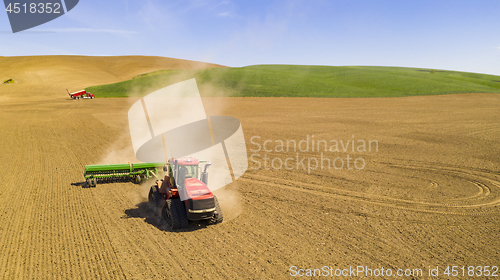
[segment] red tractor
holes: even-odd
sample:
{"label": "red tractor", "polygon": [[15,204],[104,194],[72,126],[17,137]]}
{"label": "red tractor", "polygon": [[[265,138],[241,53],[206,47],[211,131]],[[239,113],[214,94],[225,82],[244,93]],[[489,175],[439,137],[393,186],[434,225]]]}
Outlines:
{"label": "red tractor", "polygon": [[95,97],[95,95],[90,93],[85,90],[78,91],[76,92],[70,93],[68,89],[67,90],[67,91],[69,95],[72,99],[78,99],[82,98],[87,99],[94,99]]}
{"label": "red tractor", "polygon": [[212,223],[221,223],[223,220],[223,216],[220,206],[216,197],[207,186],[208,182],[208,174],[207,170],[211,163],[191,158],[185,158],[183,159],[170,159],[163,169],[166,173],[164,179],[151,187],[148,197],[149,203],[156,207],[161,207],[161,214],[163,219],[169,224],[172,229],[187,227],[190,221],[208,220]]}

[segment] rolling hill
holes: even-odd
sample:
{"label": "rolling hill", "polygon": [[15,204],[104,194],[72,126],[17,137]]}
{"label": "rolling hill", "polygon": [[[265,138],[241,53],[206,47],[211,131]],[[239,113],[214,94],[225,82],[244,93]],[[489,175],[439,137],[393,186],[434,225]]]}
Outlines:
{"label": "rolling hill", "polygon": [[237,68],[213,68],[197,70],[164,70],[138,75],[132,79],[116,83],[90,87],[86,88],[98,97],[121,97],[146,95],[165,86],[191,78],[196,78],[202,96],[274,97],[388,97],[449,94],[456,93],[500,93],[500,76],[452,71],[415,68],[363,66],[315,66],[293,65],[257,65]]}

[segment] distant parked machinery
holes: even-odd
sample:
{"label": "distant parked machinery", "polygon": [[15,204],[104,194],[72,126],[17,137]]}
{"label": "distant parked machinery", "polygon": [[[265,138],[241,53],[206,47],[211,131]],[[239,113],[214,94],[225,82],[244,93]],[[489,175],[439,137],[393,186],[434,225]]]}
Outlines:
{"label": "distant parked machinery", "polygon": [[85,90],[81,90],[76,92],[70,93],[68,89],[67,90],[67,91],[69,95],[72,99],[82,99],[80,98],[89,99],[94,99],[95,97],[95,95],[90,93]]}

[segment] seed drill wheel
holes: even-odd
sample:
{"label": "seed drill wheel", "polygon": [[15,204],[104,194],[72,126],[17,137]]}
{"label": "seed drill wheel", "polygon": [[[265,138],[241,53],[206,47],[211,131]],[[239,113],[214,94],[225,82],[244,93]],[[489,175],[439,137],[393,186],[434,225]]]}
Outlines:
{"label": "seed drill wheel", "polygon": [[188,226],[188,221],[186,212],[184,202],[179,199],[181,198],[170,198],[172,199],[167,199],[162,209],[162,217],[169,225],[172,229],[176,229],[183,228]]}
{"label": "seed drill wheel", "polygon": [[213,216],[210,220],[211,223],[216,224],[221,223],[223,220],[223,214],[219,203],[218,200],[214,194],[215,208],[215,212]]}
{"label": "seed drill wheel", "polygon": [[97,185],[97,179],[95,178],[93,178],[92,183],[93,183],[93,187],[96,187]]}
{"label": "seed drill wheel", "polygon": [[152,205],[156,207],[161,207],[164,205],[165,201],[162,195],[159,193],[157,185],[153,185],[150,189],[150,191],[148,197],[148,202]]}
{"label": "seed drill wheel", "polygon": [[92,181],[89,177],[87,180],[86,178],[86,187],[91,187],[92,185]]}
{"label": "seed drill wheel", "polygon": [[141,180],[141,179],[140,175],[136,175],[135,179],[135,183],[138,184],[140,184]]}

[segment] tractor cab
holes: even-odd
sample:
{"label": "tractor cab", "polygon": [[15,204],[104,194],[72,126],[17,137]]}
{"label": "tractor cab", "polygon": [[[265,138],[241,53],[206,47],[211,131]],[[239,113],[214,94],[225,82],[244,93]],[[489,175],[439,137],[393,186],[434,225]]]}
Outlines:
{"label": "tractor cab", "polygon": [[206,185],[208,185],[208,174],[207,170],[211,163],[192,158],[185,158],[181,159],[170,159],[164,169],[165,172],[168,172],[168,176],[174,180],[171,179],[171,183],[176,187],[181,187],[181,188],[186,186],[186,179],[197,179],[202,182]]}
{"label": "tractor cab", "polygon": [[180,159],[170,159],[164,167],[165,175],[165,180],[159,181],[158,183],[158,191],[167,199],[171,197],[175,198],[179,198],[183,201],[187,200],[198,199],[205,197],[212,197],[211,192],[207,185],[208,183],[208,174],[207,170],[211,163],[192,158],[184,158]]}

